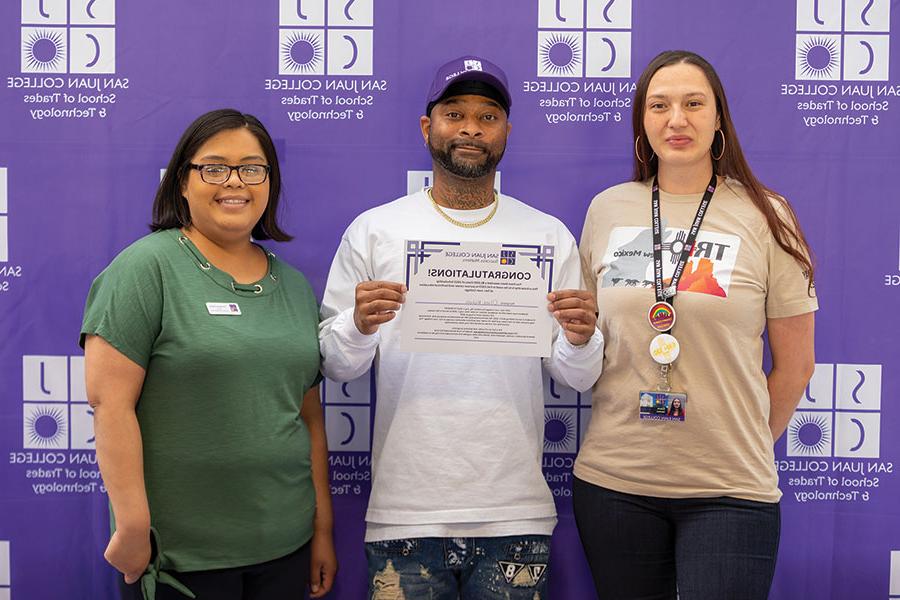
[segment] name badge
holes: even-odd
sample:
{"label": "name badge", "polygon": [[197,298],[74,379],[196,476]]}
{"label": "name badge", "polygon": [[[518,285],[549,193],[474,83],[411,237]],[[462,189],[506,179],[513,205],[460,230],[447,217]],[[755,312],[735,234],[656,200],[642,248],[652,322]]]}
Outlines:
{"label": "name badge", "polygon": [[239,316],[242,314],[239,306],[237,303],[217,302],[207,302],[206,305],[209,315]]}
{"label": "name badge", "polygon": [[686,393],[655,391],[640,391],[639,396],[640,407],[639,414],[641,419],[672,421],[684,421],[687,398]]}

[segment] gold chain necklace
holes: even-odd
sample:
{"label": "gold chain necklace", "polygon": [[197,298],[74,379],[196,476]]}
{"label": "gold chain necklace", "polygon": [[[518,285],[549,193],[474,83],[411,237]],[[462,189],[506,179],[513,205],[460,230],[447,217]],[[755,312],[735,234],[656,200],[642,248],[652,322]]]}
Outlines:
{"label": "gold chain necklace", "polygon": [[426,194],[439,214],[450,223],[461,228],[475,228],[483,225],[487,223],[493,218],[497,211],[499,204],[499,196],[494,189],[494,206],[488,215],[480,220],[473,222],[466,222],[455,219],[446,213],[434,199],[432,193],[432,187],[426,188]]}

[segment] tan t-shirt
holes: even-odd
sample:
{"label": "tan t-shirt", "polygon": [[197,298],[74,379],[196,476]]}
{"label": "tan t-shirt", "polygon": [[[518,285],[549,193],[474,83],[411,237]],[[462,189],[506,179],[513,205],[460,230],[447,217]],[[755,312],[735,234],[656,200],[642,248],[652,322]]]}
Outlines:
{"label": "tan t-shirt", "polygon": [[[649,182],[630,182],[607,189],[592,200],[580,241],[587,289],[596,289],[599,312],[598,324],[606,339],[604,370],[593,391],[593,415],[574,468],[575,475],[588,482],[625,493],[670,498],[727,496],[776,503],[781,496],[774,464],[773,440],[768,426],[769,398],[762,362],[765,319],[793,316],[817,310],[817,299],[807,294],[808,279],[800,264],[777,244],[760,211],[753,205],[739,181],[721,179],[697,238],[696,248],[683,273],[674,302],[677,318],[672,334],[682,343],[672,377],[672,390],[687,393],[684,421],[639,419],[639,391],[656,389],[660,370],[649,354],[649,344],[657,333],[649,325],[647,313],[654,302],[650,188]],[[679,253],[703,194],[674,195],[661,192],[664,280],[674,272],[672,250]]]}

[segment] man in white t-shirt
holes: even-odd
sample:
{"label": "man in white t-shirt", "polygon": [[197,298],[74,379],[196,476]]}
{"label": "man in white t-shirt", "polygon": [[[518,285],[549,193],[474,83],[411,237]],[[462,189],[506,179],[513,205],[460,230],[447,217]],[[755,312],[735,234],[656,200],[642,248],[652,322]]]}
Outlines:
{"label": "man in white t-shirt", "polygon": [[[602,368],[603,337],[596,327],[596,305],[591,293],[582,290],[579,255],[573,236],[559,220],[493,190],[496,167],[503,155],[510,128],[508,118],[511,100],[504,71],[487,60],[466,55],[439,68],[428,96],[426,114],[420,118],[421,132],[433,158],[434,186],[364,212],[346,229],[330,271],[321,310],[320,341],[325,376],[343,382],[361,376],[375,360],[377,400],[373,438],[373,483],[367,514],[366,544],[370,598],[499,599],[545,598],[550,539],[556,520],[554,500],[541,472],[544,421],[542,363],[553,378],[580,391],[591,388]],[[399,327],[394,319],[404,300],[404,241],[410,239],[494,242],[554,246],[554,292],[547,295],[548,307],[555,319],[552,352],[549,358],[407,352],[399,350]]]}

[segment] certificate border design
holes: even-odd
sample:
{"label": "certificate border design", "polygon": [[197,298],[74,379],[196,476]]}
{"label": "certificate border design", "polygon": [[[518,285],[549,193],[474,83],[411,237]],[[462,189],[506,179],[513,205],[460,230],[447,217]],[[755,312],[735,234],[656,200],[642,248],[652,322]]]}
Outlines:
{"label": "certificate border design", "polygon": [[412,261],[413,274],[418,274],[418,269],[419,265],[424,263],[424,259],[441,252],[448,247],[453,247],[460,246],[461,242],[426,241],[422,240],[407,240],[406,247],[405,284],[409,289],[410,281],[410,261]]}

